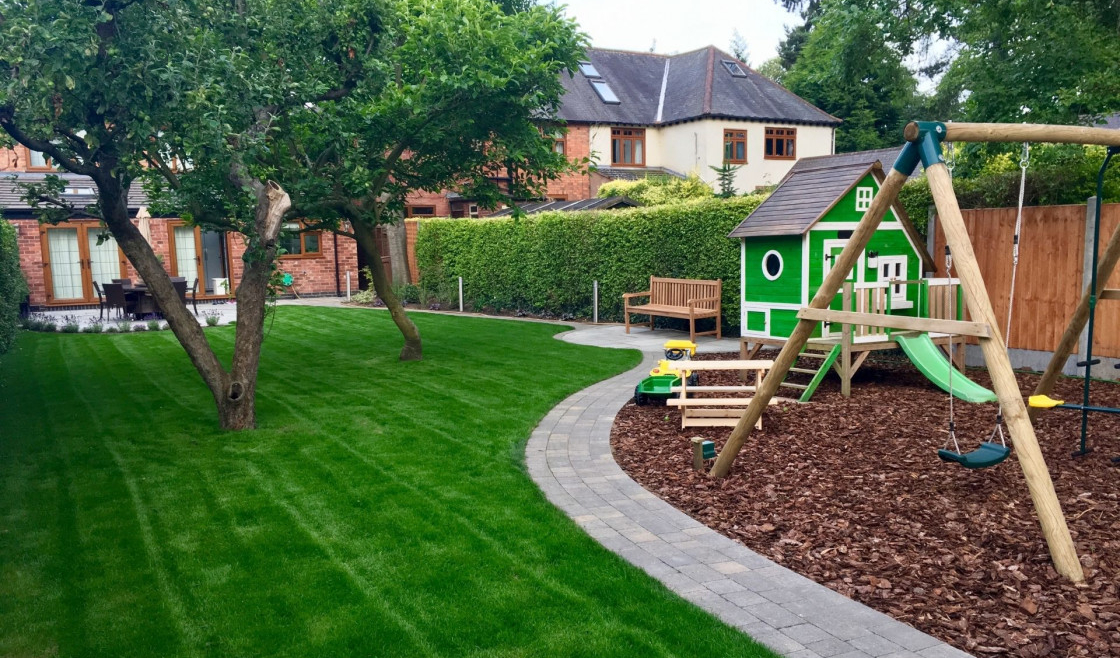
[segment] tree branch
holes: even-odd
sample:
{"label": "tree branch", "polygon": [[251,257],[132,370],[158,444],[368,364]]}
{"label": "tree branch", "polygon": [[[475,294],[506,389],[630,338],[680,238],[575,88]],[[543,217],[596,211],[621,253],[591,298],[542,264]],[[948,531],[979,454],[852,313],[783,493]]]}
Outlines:
{"label": "tree branch", "polygon": [[35,138],[23,131],[15,122],[11,107],[0,108],[0,125],[13,139],[32,150],[42,152],[49,156],[55,163],[76,174],[85,175],[98,180],[101,174],[97,167],[82,163],[75,159],[66,156],[58,146],[49,141]]}

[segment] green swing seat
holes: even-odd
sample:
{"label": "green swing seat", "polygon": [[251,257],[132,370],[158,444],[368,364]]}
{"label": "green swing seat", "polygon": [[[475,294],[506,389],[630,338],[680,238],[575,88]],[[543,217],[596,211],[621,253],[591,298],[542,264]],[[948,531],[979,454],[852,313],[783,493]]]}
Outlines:
{"label": "green swing seat", "polygon": [[940,449],[937,454],[942,461],[957,463],[969,469],[978,469],[993,466],[1005,460],[1010,455],[1010,448],[1006,446],[986,441],[981,443],[977,449],[967,453],[959,453],[945,449]]}

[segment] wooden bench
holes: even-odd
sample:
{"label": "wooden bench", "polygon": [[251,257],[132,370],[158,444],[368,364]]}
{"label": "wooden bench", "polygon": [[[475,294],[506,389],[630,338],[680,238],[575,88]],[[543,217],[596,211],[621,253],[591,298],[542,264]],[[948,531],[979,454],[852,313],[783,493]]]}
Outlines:
{"label": "wooden bench", "polygon": [[[686,378],[682,378],[680,387],[672,387],[672,392],[679,392],[681,397],[666,399],[666,405],[680,408],[682,428],[699,427],[735,426],[752,397],[694,397],[699,393],[753,393],[761,383],[763,376],[773,365],[772,360],[725,360],[721,361],[680,361],[681,367],[693,371],[736,370],[753,373],[754,385],[713,386],[689,386]],[[775,397],[770,400],[769,405],[791,402],[786,399]],[[761,417],[756,424],[756,429],[761,429]]]}
{"label": "wooden bench", "polygon": [[[694,342],[697,335],[714,335],[721,339],[721,305],[722,285],[721,280],[695,280],[651,277],[649,290],[638,293],[628,293],[623,295],[626,334],[630,333],[630,314],[648,315],[650,330],[654,328],[654,316],[689,319],[690,340]],[[695,332],[695,321],[700,318],[715,318],[715,329],[707,332]],[[631,299],[649,297],[648,303],[632,305]]]}

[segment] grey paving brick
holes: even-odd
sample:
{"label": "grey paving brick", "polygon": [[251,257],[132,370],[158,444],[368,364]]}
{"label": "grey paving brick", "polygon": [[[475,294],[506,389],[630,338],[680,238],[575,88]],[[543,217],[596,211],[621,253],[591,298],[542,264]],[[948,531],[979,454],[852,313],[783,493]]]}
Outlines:
{"label": "grey paving brick", "polygon": [[778,629],[803,624],[805,620],[774,603],[768,601],[766,602],[746,607],[747,611]]}
{"label": "grey paving brick", "polygon": [[807,648],[787,636],[775,631],[755,634],[751,634],[752,639],[768,647],[777,652],[788,655]]}
{"label": "grey paving brick", "polygon": [[745,607],[765,602],[766,600],[761,594],[747,590],[729,593],[724,595],[726,599],[741,607]]}
{"label": "grey paving brick", "polygon": [[850,640],[850,644],[860,650],[868,654],[877,658],[884,655],[902,650],[904,649],[897,644],[881,636],[872,633],[867,635],[855,638]]}
{"label": "grey paving brick", "polygon": [[830,635],[825,639],[809,643],[805,646],[824,658],[829,658],[853,651],[853,647],[844,641]]}
{"label": "grey paving brick", "polygon": [[830,634],[810,623],[803,623],[782,629],[783,633],[804,645],[808,646],[814,642],[832,638]]}
{"label": "grey paving brick", "polygon": [[872,632],[896,643],[905,649],[914,652],[941,644],[939,640],[912,627],[892,620],[891,623],[871,628]]}
{"label": "grey paving brick", "polygon": [[941,644],[936,646],[924,649],[916,653],[923,658],[971,658],[969,654],[947,644]]}

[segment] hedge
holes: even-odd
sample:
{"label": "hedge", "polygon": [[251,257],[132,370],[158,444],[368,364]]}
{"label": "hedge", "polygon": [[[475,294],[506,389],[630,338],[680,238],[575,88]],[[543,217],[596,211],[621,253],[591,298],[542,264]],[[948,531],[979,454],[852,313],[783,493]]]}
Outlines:
{"label": "hedge", "polygon": [[5,353],[12,345],[17,330],[20,304],[27,294],[27,286],[19,267],[19,258],[17,234],[15,227],[5,220],[0,219],[0,354]]}
{"label": "hedge", "polygon": [[757,195],[727,199],[709,199],[666,206],[605,211],[544,213],[520,218],[429,220],[419,224],[416,251],[423,293],[447,303],[457,299],[457,277],[463,277],[465,306],[474,310],[515,311],[575,318],[592,317],[593,281],[599,280],[599,319],[619,322],[622,318],[622,293],[646,290],[650,276],[723,280],[723,312],[726,325],[739,326],[739,241],[726,237],[765,198]]}

